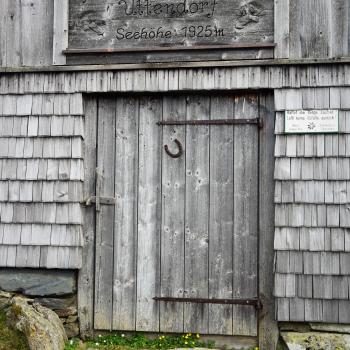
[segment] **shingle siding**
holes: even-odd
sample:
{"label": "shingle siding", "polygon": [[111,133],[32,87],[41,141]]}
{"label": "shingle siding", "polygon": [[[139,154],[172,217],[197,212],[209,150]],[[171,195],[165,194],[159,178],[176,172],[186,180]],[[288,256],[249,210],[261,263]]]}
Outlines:
{"label": "shingle siding", "polygon": [[83,157],[84,127],[82,94],[26,94],[22,95],[8,95],[0,97],[0,209],[0,266],[13,267],[81,268],[81,250],[83,245],[82,226],[83,221],[81,203],[83,196],[83,182],[84,178]]}
{"label": "shingle siding", "polygon": [[[156,70],[2,74],[0,78],[0,246],[0,266],[48,267],[57,268],[77,268],[81,266],[82,246],[82,209],[79,203],[82,198],[82,187],[84,180],[84,131],[83,93],[117,92],[207,91],[220,89],[228,91],[236,89],[274,89],[276,114],[275,123],[275,272],[276,315],[278,320],[340,322],[349,321],[350,302],[347,298],[350,272],[350,217],[349,213],[350,157],[350,65],[341,65],[248,67]],[[339,134],[321,135],[284,135],[284,110],[328,108],[339,109]]]}
{"label": "shingle siding", "polygon": [[[275,281],[274,294],[276,298],[276,314],[279,321],[349,322],[349,316],[345,314],[344,309],[349,309],[350,251],[350,213],[349,209],[350,199],[350,120],[349,101],[350,91],[346,88],[306,88],[277,90],[275,94],[276,114],[275,133],[276,137],[275,150]],[[284,133],[284,111],[290,109],[322,109],[339,108],[339,134],[295,135]]]}

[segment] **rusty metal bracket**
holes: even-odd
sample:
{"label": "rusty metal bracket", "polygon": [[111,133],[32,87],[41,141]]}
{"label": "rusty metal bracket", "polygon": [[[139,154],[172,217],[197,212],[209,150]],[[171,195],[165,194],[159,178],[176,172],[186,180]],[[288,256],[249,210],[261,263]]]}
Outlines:
{"label": "rusty metal bracket", "polygon": [[199,120],[181,120],[179,121],[175,120],[161,121],[157,122],[157,125],[161,126],[168,125],[246,125],[244,124],[253,125],[257,125],[258,127],[262,127],[262,119],[260,118],[253,118],[251,119],[217,119],[205,120],[207,119]]}
{"label": "rusty metal bracket", "polygon": [[98,202],[100,203],[98,204],[109,205],[114,205],[116,200],[115,199],[114,197],[101,197],[91,196],[86,198],[80,203],[86,206],[92,206],[90,205],[95,204]]}
{"label": "rusty metal bracket", "polygon": [[114,205],[116,201],[117,200],[113,197],[104,197],[99,195],[101,192],[103,177],[101,170],[98,168],[96,168],[96,195],[86,197],[80,203],[85,206],[90,206],[94,203],[96,207],[96,211],[99,212],[101,208],[100,209],[101,204],[104,205]]}
{"label": "rusty metal bracket", "polygon": [[168,145],[164,145],[165,152],[171,157],[174,158],[180,158],[183,153],[183,148],[181,142],[177,139],[174,140],[178,148],[178,152],[175,154],[171,152],[170,151]]}
{"label": "rusty metal bracket", "polygon": [[166,297],[154,297],[153,299],[157,301],[168,302],[194,303],[198,303],[205,304],[203,303],[213,304],[240,305],[253,306],[258,310],[262,310],[262,304],[260,300],[261,299],[256,298],[248,299],[227,299],[205,298],[188,298]]}

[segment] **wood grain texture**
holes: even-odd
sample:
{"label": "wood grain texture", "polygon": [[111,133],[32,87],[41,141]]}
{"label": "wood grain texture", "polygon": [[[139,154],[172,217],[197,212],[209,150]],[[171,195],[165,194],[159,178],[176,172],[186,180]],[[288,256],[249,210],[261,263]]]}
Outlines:
{"label": "wood grain texture", "polygon": [[[80,91],[87,91],[86,75],[80,73],[65,83],[67,76],[45,74],[46,86],[35,83],[41,76],[32,74],[25,85],[17,75],[8,76],[5,80],[1,78],[0,88],[2,92],[40,91],[40,93],[20,98],[17,104],[15,95],[6,96],[1,102],[0,110],[6,116],[1,118],[3,137],[1,151],[5,156],[0,162],[0,175],[6,181],[11,180],[11,188],[4,185],[3,199],[10,198],[12,203],[23,202],[14,209],[16,220],[26,217],[35,225],[43,221],[58,226],[45,203],[60,202],[59,193],[64,193],[62,199],[67,199],[67,180],[83,180],[81,148],[73,146],[78,158],[74,160],[66,158],[58,160],[51,157],[73,155],[73,149],[65,148],[66,141],[52,147],[53,142],[46,143],[45,138],[72,137],[74,128],[65,125],[72,125],[71,117],[79,124],[79,133],[83,133],[82,116],[70,116],[70,111],[81,114],[81,95],[61,94],[53,95],[52,91],[76,91],[78,82]],[[347,148],[347,134],[323,137],[290,137],[282,139],[276,161],[276,178],[281,180],[277,212],[285,232],[275,249],[299,254],[303,250],[315,253],[300,259],[299,255],[288,256],[288,269],[297,275],[305,268],[307,275],[338,273],[347,274],[347,254],[340,258],[315,254],[324,251],[336,253],[348,252],[349,241],[345,237],[349,223],[347,216],[347,181],[349,177],[349,164]],[[230,69],[226,72],[218,70],[182,71],[179,79],[178,70],[173,71],[173,78],[168,73],[139,72],[139,82],[136,87],[137,75],[129,72],[109,76],[108,85],[100,73],[91,75],[89,85],[90,91],[114,89],[120,91],[129,91],[133,89],[194,89],[201,88],[208,82],[207,89],[224,86],[258,86],[258,73],[254,71],[255,78],[246,79],[248,71]],[[347,116],[349,106],[347,100],[348,88],[328,87],[324,89],[300,89],[301,94],[289,90],[276,102],[281,110],[292,107],[311,108],[315,106],[341,108],[341,131],[348,133]],[[305,85],[315,85],[319,83],[328,85],[339,84],[345,77],[340,70],[334,70],[329,81],[323,77],[325,70],[321,67],[316,71],[300,69],[298,79]],[[15,259],[11,256],[6,264],[29,264],[39,266],[39,262],[31,262],[16,253]],[[44,243],[47,238],[38,229],[33,237],[26,231],[27,242]],[[300,320],[303,303],[298,301],[290,310],[291,320]],[[58,253],[54,249],[52,261],[61,261],[59,266],[68,266],[64,261],[68,253],[66,249]],[[69,215],[70,208],[51,206],[53,210],[64,216]],[[322,302],[324,315],[328,314],[327,319],[331,319],[332,305]],[[53,245],[64,243],[65,231],[61,230]],[[4,218],[11,216],[11,208],[4,208]],[[78,194],[70,188],[74,204]],[[22,206],[31,202],[41,204],[37,206]],[[64,120],[53,117],[55,110]],[[284,80],[277,77],[275,82],[282,85]],[[292,84],[291,78],[285,78],[287,85]],[[278,259],[279,269],[283,270],[282,261]],[[17,232],[11,239],[17,243]],[[296,301],[290,296],[289,305]],[[42,95],[43,89],[52,93]],[[57,184],[43,184],[51,180]],[[299,259],[304,265],[300,270]],[[310,227],[310,231],[300,230]],[[6,245],[13,245],[9,240]]]}
{"label": "wood grain texture", "polygon": [[310,1],[306,2],[302,1],[290,1],[289,9],[290,15],[290,53],[289,58],[310,57],[340,57],[348,54],[349,46],[347,35],[349,28],[348,18],[349,18],[349,7],[348,1],[340,0],[338,1]]}
{"label": "wood grain texture", "polygon": [[[96,248],[95,286],[94,325],[95,329],[112,329],[112,315],[111,311],[113,306],[113,257],[114,235],[114,206],[101,205],[97,210],[96,217]],[[96,196],[113,197],[115,184],[114,176],[115,172],[115,125],[116,107],[114,101],[110,99],[100,99],[98,102],[98,144],[97,163]]]}
{"label": "wood grain texture", "polygon": [[277,342],[279,333],[275,316],[275,306],[274,299],[272,295],[274,257],[271,253],[273,245],[273,221],[274,217],[273,194],[273,169],[274,159],[273,155],[274,149],[274,141],[273,132],[275,128],[275,117],[273,96],[269,94],[259,94],[259,116],[263,119],[264,127],[259,134],[259,233],[259,297],[263,303],[265,312],[259,314],[258,330],[259,334],[259,345],[261,349],[275,348]]}
{"label": "wood grain texture", "polygon": [[[184,230],[185,202],[185,156],[175,159],[170,157],[164,150],[164,145],[168,145],[171,152],[176,146],[173,140],[178,139],[183,145],[185,154],[187,153],[186,136],[186,126],[165,126],[162,130],[162,213],[161,250],[161,296],[176,297],[185,297],[184,288],[185,240]],[[164,332],[184,332],[184,304],[167,302],[160,305],[160,330]],[[172,120],[186,120],[186,98],[183,96],[177,98],[171,97],[163,97],[163,121]]]}
{"label": "wood grain texture", "polygon": [[54,12],[53,1],[23,0],[20,2],[21,6],[21,37],[22,65],[27,66],[32,66],[36,65],[43,66],[52,64],[53,31],[53,21],[54,17],[53,12]]}
{"label": "wood grain texture", "polygon": [[20,66],[22,63],[21,40],[21,20],[22,16],[20,2],[18,1],[12,1],[2,1],[0,6],[1,8],[1,19],[0,24],[1,28],[0,43],[0,48],[1,66]]}
{"label": "wood grain texture", "polygon": [[[84,209],[84,224],[83,228],[84,240],[84,248],[82,251],[82,267],[79,271],[78,278],[78,311],[80,322],[80,329],[83,336],[90,336],[93,328],[94,306],[94,295],[95,243],[95,231],[96,227],[95,216],[95,207],[90,207]],[[97,145],[96,135],[97,121],[97,101],[93,97],[85,100],[85,112],[86,138],[85,145],[84,168],[86,175],[84,183],[84,199],[96,193],[95,181],[96,169],[96,154],[95,150]]]}
{"label": "wood grain texture", "polygon": [[64,54],[63,55],[63,50],[67,49],[68,45],[68,15],[69,9],[68,5],[69,1],[67,0],[54,0],[53,25],[53,50],[52,48],[53,62],[51,62],[55,65],[64,65],[66,62],[66,58]]}
{"label": "wood grain texture", "polygon": [[153,297],[159,294],[160,261],[159,257],[160,251],[159,241],[160,243],[160,186],[161,182],[160,173],[160,151],[159,147],[160,139],[160,130],[156,123],[162,117],[161,99],[156,97],[145,97],[140,99],[139,153],[138,206],[138,232],[137,255],[138,266],[137,269],[137,299],[136,330],[149,331],[159,331],[159,306],[158,302],[154,301]]}
{"label": "wood grain texture", "polygon": [[290,19],[289,6],[290,0],[275,0],[275,4],[274,15],[275,16],[274,21],[275,34],[274,39],[276,44],[275,53],[275,58],[289,58],[289,52],[290,30]]}
{"label": "wood grain texture", "polygon": [[113,295],[113,329],[124,330],[134,329],[136,320],[136,308],[137,302],[136,298],[137,266],[137,220],[138,214],[137,209],[138,187],[138,145],[139,123],[139,101],[133,97],[120,98],[116,102],[116,127],[115,148],[116,152],[115,171],[115,196],[117,203],[115,210],[115,221],[114,260]]}
{"label": "wood grain texture", "polygon": [[[106,7],[103,2],[86,2],[81,8],[80,4],[72,5],[73,14],[69,22],[66,0],[59,3],[52,0],[44,3],[38,0],[33,1],[3,0],[1,11],[3,17],[2,24],[0,49],[1,53],[1,66],[6,67],[22,67],[26,65],[43,66],[60,63],[65,65],[65,58],[60,51],[67,47],[67,28],[70,21],[72,47],[92,48],[102,42],[102,47],[114,47],[117,40],[124,46],[137,46],[137,40],[112,38],[113,29],[119,24],[125,28],[141,29],[143,24],[148,28],[148,22],[158,22],[163,29],[174,27],[169,25],[175,21],[181,30],[184,26],[184,18],[175,17],[159,18],[143,16],[128,16],[134,24],[125,26],[123,20],[115,20],[115,16],[122,18],[117,8],[123,7],[124,2],[117,6]],[[195,14],[186,19],[191,24],[204,24],[203,32],[208,23],[214,27],[214,19],[220,22],[227,32],[224,37],[219,36],[209,40],[205,36],[195,39],[189,36],[183,40],[173,36],[167,39],[158,37],[157,41],[163,41],[167,44],[192,45],[198,42],[204,43],[221,42],[238,43],[247,41],[272,42],[274,35],[276,44],[275,57],[295,58],[340,57],[348,56],[349,50],[348,31],[349,5],[346,0],[326,1],[302,1],[276,0],[273,14],[273,0],[260,0],[256,6],[258,10],[251,13],[247,16],[242,15],[239,1],[233,6],[223,6],[216,5],[216,17],[207,18],[204,13]],[[181,52],[182,59],[199,60],[213,60],[242,59],[272,58],[271,53],[263,50],[245,50],[240,52],[223,50],[220,54],[207,51],[200,56],[195,52],[189,53]],[[170,61],[181,60],[178,53],[173,55],[142,55],[135,62]],[[118,61],[127,62],[135,61],[135,55],[124,54],[113,58],[96,55],[89,60],[104,60],[105,64]],[[244,29],[237,28],[231,23],[240,16]],[[85,11],[97,11],[99,19],[93,21]],[[267,5],[268,10],[259,13],[260,4]],[[71,63],[78,61],[83,59],[76,56]],[[147,39],[149,44],[154,45],[154,40]],[[197,6],[192,5],[192,11]],[[90,39],[91,45],[86,44]],[[109,34],[102,37],[102,33]]]}
{"label": "wood grain texture", "polygon": [[[157,302],[152,299],[156,296],[230,298],[232,294],[233,243],[234,207],[233,193],[234,189],[234,151],[233,126],[215,126],[210,131],[209,126],[157,126],[156,122],[162,120],[234,117],[234,98],[230,96],[209,97],[204,95],[179,96],[166,96],[159,98],[151,96],[110,98],[107,105],[105,99],[99,98],[99,104],[103,101],[105,106],[115,105],[116,110],[115,179],[116,217],[106,220],[105,225],[115,222],[113,276],[106,275],[102,277],[97,260],[96,278],[105,280],[94,286],[104,285],[108,295],[109,289],[113,288],[113,309],[101,309],[100,319],[113,319],[112,329],[180,332],[187,331],[221,334],[245,334],[256,335],[256,323],[253,330],[251,314],[245,315],[244,308],[233,316],[241,329],[234,329],[232,323],[232,306],[209,305]],[[166,154],[163,147],[166,143],[174,153],[174,138],[182,141],[184,154],[179,158],[175,159]],[[254,168],[257,176],[257,148],[250,149],[256,156],[242,166],[248,174]],[[250,107],[240,109],[240,115],[252,116]],[[241,291],[241,297],[252,296],[246,289]],[[242,182],[251,183],[251,178],[241,176]],[[100,117],[108,118],[106,109]],[[237,202],[244,203],[244,198],[238,197]],[[238,265],[241,255],[235,258]],[[107,323],[100,328],[108,329]],[[253,215],[257,216],[257,211],[253,209]],[[249,152],[245,147],[241,152]],[[209,204],[209,196],[214,200]],[[237,139],[237,148],[241,146]],[[255,187],[255,196],[259,193]],[[247,249],[242,246],[236,249]],[[253,297],[257,296],[256,289]]]}
{"label": "wood grain texture", "polygon": [[220,3],[212,2],[199,4],[195,2],[189,3],[181,2],[173,4],[140,2],[137,9],[132,2],[125,1],[108,7],[106,2],[98,2],[88,1],[83,4],[76,0],[72,0],[70,4],[69,13],[69,48],[74,49],[105,49],[109,48],[128,49],[149,49],[150,46],[160,48],[175,46],[184,47],[195,47],[201,45],[220,45],[236,43],[242,43],[273,42],[273,0],[261,0],[247,5],[235,0],[230,2],[224,1]]}
{"label": "wood grain texture", "polygon": [[[233,297],[256,297],[258,292],[257,287],[258,272],[257,274],[258,258],[257,244],[258,240],[258,206],[258,192],[258,163],[259,151],[258,130],[250,125],[242,125],[234,129],[234,205],[235,219],[234,223],[233,260]],[[233,327],[234,333],[245,335],[256,335],[257,329],[257,316],[254,309],[246,306],[233,306]],[[235,118],[241,118],[242,114],[247,119],[256,117],[259,113],[258,108],[258,101],[256,96],[243,95],[235,98]],[[242,262],[245,267],[244,271],[237,266],[242,266]]]}
{"label": "wood grain texture", "polygon": [[[233,244],[233,236],[234,208],[233,210],[234,174],[233,168],[234,162],[234,142],[233,140],[234,126],[210,126],[210,194],[209,229],[209,298],[231,298],[233,286],[233,274],[232,270],[233,264],[232,250]],[[232,306],[209,305],[209,333],[216,334],[232,334]],[[210,112],[210,119],[233,119],[234,115],[234,100],[233,96],[221,97],[211,97]]]}
{"label": "wood grain texture", "polygon": [[219,47],[211,50],[185,50],[171,51],[171,53],[163,52],[141,52],[131,53],[127,52],[103,54],[90,54],[87,56],[80,53],[78,54],[70,53],[66,55],[67,65],[91,64],[96,65],[123,64],[139,64],[146,63],[151,64],[184,62],[204,62],[241,60],[255,60],[272,59],[274,54],[273,52],[273,48],[242,48],[224,49]]}
{"label": "wood grain texture", "polygon": [[[208,288],[209,234],[209,173],[210,169],[209,148],[209,126],[193,126],[187,129],[186,138],[186,205],[185,214],[185,289],[187,292],[187,297],[198,298],[208,298]],[[208,313],[209,307],[205,304],[185,304],[184,313],[184,332],[193,332],[208,333]],[[210,99],[203,96],[189,96],[187,103],[187,120],[201,119],[210,113]]]}
{"label": "wood grain texture", "polygon": [[[276,303],[278,320],[300,321],[337,322],[344,316],[338,312],[339,300],[348,299],[348,289],[344,280],[348,258],[347,249],[348,214],[342,204],[348,203],[346,179],[349,175],[347,154],[346,111],[340,111],[340,125],[342,131],[339,135],[295,136],[282,134],[283,126],[282,113],[277,113],[275,132],[277,136],[275,151],[276,160],[275,179],[283,178],[287,181],[276,182],[275,203],[276,216],[275,221],[276,226],[275,231],[276,268],[275,294],[282,298]],[[306,88],[301,90],[301,108],[341,108],[342,89],[329,88]],[[281,110],[300,106],[300,96],[288,89],[277,93],[276,106]],[[314,79],[316,72],[310,69],[309,74],[310,81]],[[343,8],[341,2],[334,3],[337,9]],[[285,308],[289,303],[289,313]],[[321,79],[327,81],[327,75]],[[345,106],[347,105],[343,96]]]}
{"label": "wood grain texture", "polygon": [[[197,89],[207,91],[218,89],[229,90],[246,88],[251,89],[260,89],[275,88],[275,106],[277,111],[286,110],[287,96],[290,104],[295,96],[288,95],[289,91],[295,93],[296,88],[300,87],[295,100],[296,104],[293,108],[303,108],[303,98],[307,93],[306,89],[314,88],[310,91],[315,97],[315,88],[322,90],[322,95],[329,91],[330,108],[340,108],[345,110],[350,107],[346,97],[349,92],[350,69],[348,64],[338,64],[318,65],[316,71],[314,65],[288,65],[280,66],[276,65],[246,68],[248,61],[239,61],[242,67],[237,67],[230,63],[229,67],[217,67],[221,62],[215,62],[215,67],[192,67],[187,63],[188,67],[182,68],[179,63],[169,68],[159,64],[146,67],[134,65],[118,66],[114,65],[94,66],[84,66],[85,72],[58,72],[14,74],[2,74],[0,82],[0,114],[12,116],[16,114],[16,99],[20,97],[12,94],[33,94],[32,115],[68,115],[74,111],[70,109],[70,101],[75,95],[78,114],[82,112],[81,93],[102,91],[111,92],[120,92],[133,91],[137,92],[182,91]],[[315,100],[310,98],[310,104],[304,107],[315,108]],[[151,71],[145,68],[155,68]],[[83,67],[74,67],[75,70]]]}

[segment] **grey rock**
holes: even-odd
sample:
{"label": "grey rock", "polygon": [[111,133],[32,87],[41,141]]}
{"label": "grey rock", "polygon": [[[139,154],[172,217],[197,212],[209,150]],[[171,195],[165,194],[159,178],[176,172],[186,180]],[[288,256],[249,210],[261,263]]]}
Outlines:
{"label": "grey rock", "polygon": [[324,332],[328,332],[343,333],[350,334],[350,325],[348,324],[326,324],[314,323],[310,323],[310,326],[312,330]]}
{"label": "grey rock", "polygon": [[66,323],[67,319],[68,318],[62,318],[60,317],[61,322],[64,324]]}
{"label": "grey rock", "polygon": [[327,333],[315,332],[300,333],[296,332],[281,332],[282,337],[289,350],[305,350],[309,349],[318,350],[333,350],[335,349],[350,350],[350,336],[346,334]]}
{"label": "grey rock", "polygon": [[44,307],[39,304],[33,303],[27,299],[22,297],[12,297],[11,304],[7,312],[7,320],[9,325],[23,333],[27,340],[30,350],[63,350],[67,339],[65,331],[61,322],[56,314],[49,309]]}
{"label": "grey rock", "polygon": [[0,290],[0,296],[1,298],[5,298],[9,299],[13,297],[12,296],[15,294],[6,292]]}
{"label": "grey rock", "polygon": [[57,298],[53,297],[52,298],[48,297],[42,298],[35,298],[35,301],[46,307],[47,307],[53,310],[64,309],[71,307],[76,307],[77,305],[77,299],[76,295],[72,295],[74,296],[69,296]]}
{"label": "grey rock", "polygon": [[18,269],[4,269],[0,269],[0,290],[3,290],[7,292],[18,292],[28,296],[60,296],[74,294],[76,291],[76,277],[74,271],[56,271],[40,270]]}
{"label": "grey rock", "polygon": [[4,310],[6,308],[10,306],[10,302],[13,294],[1,291],[0,292],[0,310]]}
{"label": "grey rock", "polygon": [[78,321],[78,316],[76,315],[72,316],[68,316],[66,320],[66,323],[74,323]]}
{"label": "grey rock", "polygon": [[79,336],[80,332],[79,326],[78,323],[66,323],[68,324],[64,324],[65,331],[69,339],[74,338]]}
{"label": "grey rock", "polygon": [[311,331],[310,324],[308,323],[289,322],[280,322],[279,325],[279,329],[282,331],[289,331],[293,332],[306,333],[310,331]]}
{"label": "grey rock", "polygon": [[66,317],[74,315],[77,315],[77,309],[74,307],[68,307],[70,308],[55,310],[56,314],[60,317]]}

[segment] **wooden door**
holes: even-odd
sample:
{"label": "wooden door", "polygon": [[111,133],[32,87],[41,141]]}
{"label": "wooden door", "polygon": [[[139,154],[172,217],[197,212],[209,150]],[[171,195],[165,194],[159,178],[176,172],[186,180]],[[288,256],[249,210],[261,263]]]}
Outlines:
{"label": "wooden door", "polygon": [[[254,95],[207,95],[167,96],[169,95],[101,97],[97,102],[98,135],[96,196],[100,199],[96,205],[96,251],[94,325],[95,329],[131,330],[157,332],[198,332],[202,334],[243,335],[255,336],[257,332],[257,309],[252,305],[220,304],[155,300],[154,297],[164,297],[200,299],[254,299],[258,297],[258,175],[259,131],[257,124],[202,125],[158,125],[159,122],[228,119],[255,119],[259,117],[258,97]],[[183,152],[178,158],[171,157],[164,149],[165,144],[172,154]],[[115,204],[111,205],[109,197],[115,197]]]}

